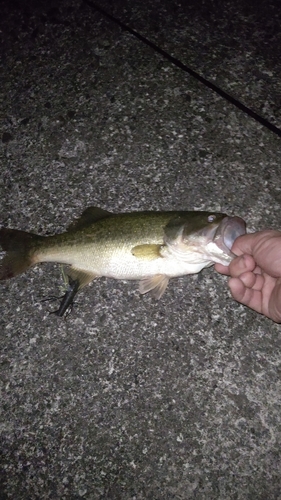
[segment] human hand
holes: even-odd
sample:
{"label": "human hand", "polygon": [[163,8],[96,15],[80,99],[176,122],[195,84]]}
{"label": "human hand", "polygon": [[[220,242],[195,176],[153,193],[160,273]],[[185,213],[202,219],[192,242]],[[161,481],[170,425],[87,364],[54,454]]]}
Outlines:
{"label": "human hand", "polygon": [[237,256],[227,267],[220,264],[214,265],[217,272],[231,276],[228,283],[233,298],[237,301],[270,318],[277,323],[281,323],[281,232],[274,230],[266,230],[241,236],[236,239],[231,250]]}

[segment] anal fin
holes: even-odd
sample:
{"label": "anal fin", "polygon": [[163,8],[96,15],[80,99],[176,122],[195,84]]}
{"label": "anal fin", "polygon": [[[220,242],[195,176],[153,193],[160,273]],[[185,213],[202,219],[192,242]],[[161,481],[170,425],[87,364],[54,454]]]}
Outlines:
{"label": "anal fin", "polygon": [[98,276],[97,275],[93,273],[84,271],[76,268],[75,267],[71,267],[66,270],[66,275],[73,281],[77,281],[79,285],[78,290],[82,289],[82,288],[88,284],[94,279]]}
{"label": "anal fin", "polygon": [[139,283],[139,291],[142,295],[148,292],[151,292],[152,296],[157,299],[160,299],[163,295],[165,291],[169,281],[169,278],[165,275],[158,274],[150,277],[146,277],[142,279]]}
{"label": "anal fin", "polygon": [[69,307],[73,304],[74,298],[80,289],[82,288],[92,281],[96,276],[95,274],[79,270],[71,266],[66,273],[68,277],[68,287],[62,299],[58,310],[53,312],[58,316],[62,317]]}

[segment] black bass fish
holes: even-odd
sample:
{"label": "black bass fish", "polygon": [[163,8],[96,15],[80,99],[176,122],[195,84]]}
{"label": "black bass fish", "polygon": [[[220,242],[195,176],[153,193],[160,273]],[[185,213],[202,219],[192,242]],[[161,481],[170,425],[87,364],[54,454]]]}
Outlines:
{"label": "black bass fish", "polygon": [[12,278],[24,272],[31,266],[44,262],[55,262],[69,265],[67,272],[69,280],[69,287],[56,314],[62,316],[72,302],[76,292],[97,277],[105,277],[128,280],[139,280],[139,292],[143,294],[151,291],[153,296],[158,299],[164,294],[170,278],[196,273],[217,262],[227,266],[234,257],[231,248],[235,239],[246,232],[246,226],[244,220],[237,216],[231,217],[221,213],[194,211],[171,211],[159,212],[149,211],[114,214],[96,207],[90,207],[84,211],[81,217],[72,223],[65,233],[51,236],[43,236],[7,228],[0,228],[0,245],[6,254],[0,262],[0,280]]}

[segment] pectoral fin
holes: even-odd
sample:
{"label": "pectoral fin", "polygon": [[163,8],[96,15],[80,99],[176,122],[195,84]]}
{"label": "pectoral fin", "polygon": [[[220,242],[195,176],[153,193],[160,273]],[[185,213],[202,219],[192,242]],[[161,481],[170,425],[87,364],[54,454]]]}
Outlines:
{"label": "pectoral fin", "polygon": [[164,275],[159,274],[151,277],[147,277],[141,280],[139,284],[139,293],[144,294],[151,291],[154,298],[159,299],[161,298],[165,291],[169,281],[168,277]]}
{"label": "pectoral fin", "polygon": [[131,253],[136,257],[139,259],[144,260],[153,260],[158,258],[161,257],[160,251],[161,249],[161,245],[157,244],[141,244],[143,245],[138,245],[132,248]]}

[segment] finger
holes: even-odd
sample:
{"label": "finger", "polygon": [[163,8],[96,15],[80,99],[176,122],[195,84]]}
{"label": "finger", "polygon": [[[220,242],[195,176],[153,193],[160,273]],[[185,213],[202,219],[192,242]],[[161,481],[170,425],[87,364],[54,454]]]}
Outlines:
{"label": "finger", "polygon": [[244,283],[238,278],[230,278],[229,282],[229,286],[233,299],[251,308],[260,313],[262,313],[262,295],[261,291],[246,287]]}
{"label": "finger", "polygon": [[256,265],[254,260],[252,256],[248,255],[243,255],[236,258],[231,262],[229,266],[225,266],[216,262],[215,266],[214,266],[216,271],[222,274],[227,275],[232,275],[233,277],[237,277],[241,274],[248,271],[254,271],[260,274],[261,272],[260,268]]}
{"label": "finger", "polygon": [[253,288],[255,290],[262,290],[265,281],[263,276],[260,274],[256,274],[253,272],[248,271],[240,275],[239,278],[245,286],[245,287],[249,288]]}
{"label": "finger", "polygon": [[230,274],[229,270],[229,266],[225,266],[221,264],[217,263],[216,263],[214,267],[216,271],[220,273],[221,274],[228,275]]}
{"label": "finger", "polygon": [[230,264],[229,267],[229,274],[233,277],[238,277],[243,273],[247,272],[251,271],[250,272],[254,270],[256,266],[256,264],[252,256],[250,255],[245,254],[235,258]]}

